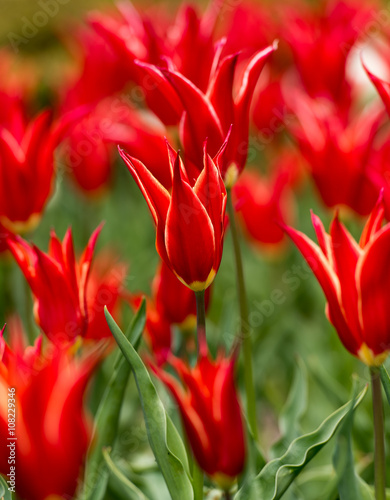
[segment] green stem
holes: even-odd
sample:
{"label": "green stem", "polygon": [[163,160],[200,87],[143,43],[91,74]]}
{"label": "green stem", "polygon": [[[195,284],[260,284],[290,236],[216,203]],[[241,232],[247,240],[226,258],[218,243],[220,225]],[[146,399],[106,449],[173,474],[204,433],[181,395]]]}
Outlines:
{"label": "green stem", "polygon": [[371,367],[370,369],[372,389],[372,396],[374,425],[375,447],[374,465],[375,469],[375,494],[376,500],[386,500],[386,490],[385,453],[384,430],[383,406],[380,377],[380,373],[377,368]]}
{"label": "green stem", "polygon": [[232,498],[232,497],[229,491],[227,490],[225,490],[224,493],[224,499],[227,500],[231,500]]}
{"label": "green stem", "polygon": [[234,250],[238,294],[240,313],[240,333],[238,338],[238,342],[242,343],[242,347],[244,360],[244,378],[246,394],[247,410],[247,416],[252,435],[257,442],[258,434],[256,418],[256,403],[255,390],[253,376],[252,347],[248,305],[244,277],[242,260],[238,230],[236,223],[235,213],[232,201],[231,191],[228,189],[227,206]]}
{"label": "green stem", "polygon": [[192,475],[193,479],[194,499],[195,500],[203,500],[204,496],[203,494],[204,476],[203,470],[200,468],[195,458],[193,458]]}
{"label": "green stem", "polygon": [[206,335],[206,325],[205,302],[205,290],[199,292],[195,292],[196,301],[197,319],[197,341],[198,357],[207,346]]}

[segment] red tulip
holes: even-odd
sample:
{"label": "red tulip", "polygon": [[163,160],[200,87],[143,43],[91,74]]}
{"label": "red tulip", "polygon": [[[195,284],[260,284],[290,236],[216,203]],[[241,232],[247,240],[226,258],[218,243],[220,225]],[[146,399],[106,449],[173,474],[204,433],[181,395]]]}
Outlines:
{"label": "red tulip", "polygon": [[[182,119],[180,130],[181,141],[183,145],[187,162],[191,162],[196,168],[202,164],[202,145],[204,140],[208,138],[208,147],[212,156],[217,155],[220,146],[230,130],[230,137],[224,152],[218,156],[218,166],[227,187],[231,187],[244,167],[247,160],[249,124],[249,112],[256,83],[264,66],[277,47],[276,43],[255,54],[248,62],[239,82],[235,82],[236,67],[238,54],[225,57],[221,60],[220,55],[224,45],[222,40],[218,45],[215,68],[211,75],[209,86],[205,94],[181,73],[172,69],[160,69],[140,63],[140,66],[149,71],[149,76],[154,78],[169,95],[169,83],[183,102],[185,113]],[[233,93],[233,88],[237,85],[237,91]]]}
{"label": "red tulip", "polygon": [[101,227],[99,227],[92,235],[86,248],[80,260],[76,263],[71,230],[67,231],[62,244],[53,231],[51,235],[49,250],[47,255],[34,245],[30,245],[19,236],[8,235],[7,240],[8,246],[29,284],[34,297],[34,313],[36,321],[50,340],[58,346],[68,342],[74,341],[77,336],[84,336],[88,326],[86,288],[94,249]]}
{"label": "red tulip", "polygon": [[136,60],[165,67],[174,65],[185,77],[205,91],[210,75],[215,50],[214,46],[213,33],[219,10],[213,7],[207,10],[205,14],[199,15],[193,6],[185,5],[178,13],[174,22],[164,18],[164,13],[159,11],[153,15],[140,14],[129,5],[123,3],[118,5],[121,15],[120,19],[104,15],[94,15],[89,19],[94,28],[108,43],[121,61],[123,66],[131,71],[133,80],[142,90],[148,106],[161,120],[165,125],[174,125],[179,122],[183,109],[179,98],[163,85],[157,84],[149,78],[148,72],[144,67],[137,65]]}
{"label": "red tulip", "polygon": [[381,114],[379,110],[370,108],[346,121],[339,110],[329,102],[323,102],[311,99],[299,92],[295,92],[290,95],[291,104],[300,123],[291,125],[291,130],[297,140],[302,154],[307,162],[310,172],[322,199],[326,206],[335,207],[340,205],[350,207],[360,215],[368,215],[374,206],[381,187],[377,180],[377,175],[371,166],[370,158],[374,139],[381,121]]}
{"label": "red tulip", "polygon": [[156,248],[162,259],[167,265],[182,282],[194,291],[205,290],[212,282],[219,267],[222,255],[226,201],[226,191],[220,174],[214,162],[207,153],[205,144],[204,149],[203,168],[198,177],[194,186],[190,185],[184,166],[178,154],[168,145],[168,152],[172,174],[172,190],[171,194],[160,184],[143,163],[120,150],[121,155],[134,179],[143,193],[157,227],[156,240]]}
{"label": "red tulip", "polygon": [[152,367],[156,374],[170,390],[179,407],[185,430],[195,457],[201,469],[205,471],[210,477],[222,487],[228,489],[236,477],[242,472],[245,462],[245,442],[242,416],[234,381],[234,369],[235,357],[228,358],[220,354],[214,362],[209,356],[206,343],[201,348],[199,358],[195,367],[191,367],[183,361],[173,356],[169,357],[169,363],[175,370],[182,381],[182,385],[171,375],[159,368]]}
{"label": "red tulip", "polygon": [[348,56],[354,48],[359,39],[366,34],[373,12],[372,6],[363,2],[354,0],[332,0],[314,4],[309,8],[301,6],[293,9],[287,9],[282,29],[283,38],[287,40],[293,53],[295,64],[304,87],[311,98],[323,97],[337,103],[340,111],[347,111],[351,102],[351,86],[346,77],[346,65]]}
{"label": "red tulip", "polygon": [[313,214],[312,220],[319,246],[302,233],[286,226],[286,231],[311,267],[325,294],[327,301],[326,313],[329,320],[336,329],[341,341],[348,351],[370,366],[377,366],[383,363],[390,351],[390,316],[388,301],[390,270],[389,266],[390,238],[390,222],[382,227],[384,212],[382,193],[365,226],[359,244],[353,238],[336,216],[331,225],[330,234],[326,233],[320,219]]}
{"label": "red tulip", "polygon": [[[15,481],[18,498],[25,500],[47,500],[54,497],[69,498],[73,497],[82,468],[89,441],[91,431],[84,408],[83,402],[86,386],[97,360],[93,354],[76,360],[64,351],[53,348],[43,351],[41,336],[33,346],[25,347],[20,324],[10,323],[11,344],[9,348],[1,335],[0,343],[0,473],[10,475],[10,444],[15,443],[16,473]],[[10,393],[15,400],[15,435],[9,436],[7,405]],[[16,437],[15,441],[7,438]]]}
{"label": "red tulip", "polygon": [[45,205],[51,193],[54,175],[53,156],[55,148],[58,142],[58,137],[50,127],[50,112],[43,112],[34,119],[24,131],[23,136],[18,138],[8,129],[0,126],[0,170],[2,178],[0,185],[0,222],[9,229],[15,232],[21,232],[30,230],[36,226],[40,218]]}

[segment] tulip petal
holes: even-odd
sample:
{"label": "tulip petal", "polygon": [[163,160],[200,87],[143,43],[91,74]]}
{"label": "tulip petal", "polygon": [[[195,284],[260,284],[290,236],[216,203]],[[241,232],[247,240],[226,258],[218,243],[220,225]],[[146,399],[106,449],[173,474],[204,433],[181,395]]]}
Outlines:
{"label": "tulip petal", "polygon": [[337,331],[341,341],[348,350],[353,354],[357,354],[361,343],[359,339],[355,337],[349,328],[342,310],[340,306],[341,300],[341,295],[340,284],[336,275],[330,264],[319,247],[310,240],[306,235],[287,226],[281,225],[298,248],[309,265],[320,284],[325,294],[328,304],[329,318]]}
{"label": "tulip petal", "polygon": [[385,106],[388,113],[390,114],[390,83],[382,79],[375,75],[370,71],[363,62],[363,66],[368,76],[376,88]]}
{"label": "tulip petal", "polygon": [[234,54],[223,59],[216,71],[207,91],[207,95],[215,110],[219,118],[221,124],[224,130],[227,130],[234,121],[233,90],[234,76],[238,58],[238,54]]}
{"label": "tulip petal", "polygon": [[165,245],[170,263],[172,268],[181,281],[191,288],[194,286],[199,289],[205,289],[210,284],[209,279],[214,266],[215,248],[214,229],[209,216],[205,208],[190,186],[181,177],[179,162],[176,160],[170,207],[167,214],[165,232]]}
{"label": "tulip petal", "polygon": [[383,198],[383,189],[382,189],[378,200],[365,225],[361,236],[359,244],[362,249],[367,245],[377,232],[381,229],[385,214],[385,210]]}
{"label": "tulip petal", "polygon": [[204,167],[195,184],[194,191],[206,209],[214,228],[216,252],[214,269],[217,271],[220,263],[222,250],[221,245],[221,241],[223,237],[224,227],[224,220],[226,200],[226,189],[218,169],[212,159],[207,153],[205,145],[204,150]]}
{"label": "tulip petal", "polygon": [[362,338],[362,333],[358,315],[358,295],[355,275],[357,263],[362,253],[361,249],[351,235],[336,217],[333,221],[331,227],[332,249],[335,262],[335,270],[341,285],[341,300],[347,322],[351,330],[353,330],[355,338]]}
{"label": "tulip petal", "polygon": [[143,163],[127,154],[124,150],[118,148],[120,154],[138,186],[143,194],[156,224],[160,221],[165,223],[170,200],[170,196],[168,192],[154,177]]}
{"label": "tulip petal", "polygon": [[154,65],[136,60],[136,64],[139,69],[140,76],[139,79],[141,83],[144,82],[143,88],[147,96],[145,96],[148,106],[160,119],[166,126],[175,125],[178,123],[183,112],[183,105],[179,97],[162,71]]}
{"label": "tulip petal", "polygon": [[390,226],[388,223],[365,248],[364,256],[359,261],[356,271],[356,278],[359,288],[359,313],[366,344],[376,355],[390,349],[390,318],[388,298],[390,287]]}
{"label": "tulip petal", "polygon": [[224,132],[220,121],[215,110],[207,96],[200,91],[193,83],[177,72],[162,70],[164,74],[174,87],[184,106],[185,112],[182,118],[180,129],[181,138],[186,154],[193,163],[198,166],[202,165],[202,151],[199,145],[203,143],[207,137],[211,154],[216,154],[224,138]]}

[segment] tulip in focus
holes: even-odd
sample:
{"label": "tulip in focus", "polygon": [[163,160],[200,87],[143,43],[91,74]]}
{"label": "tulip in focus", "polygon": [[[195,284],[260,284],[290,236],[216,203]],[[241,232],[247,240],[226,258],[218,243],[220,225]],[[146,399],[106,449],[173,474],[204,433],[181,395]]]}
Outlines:
{"label": "tulip in focus", "polygon": [[73,498],[82,469],[90,437],[90,427],[84,407],[83,401],[87,384],[97,360],[93,354],[76,360],[64,351],[48,345],[45,352],[42,347],[42,337],[38,338],[34,346],[25,346],[20,322],[11,321],[9,329],[12,341],[10,346],[0,337],[0,472],[7,476],[10,471],[9,457],[10,451],[9,444],[13,442],[9,438],[7,403],[11,388],[15,403],[15,424],[16,490],[21,500],[48,500],[52,498]]}
{"label": "tulip in focus", "polygon": [[331,225],[330,234],[326,233],[320,219],[313,213],[312,220],[318,242],[318,246],[304,234],[289,227],[284,228],[311,267],[325,294],[327,300],[326,313],[329,320],[335,328],[341,341],[347,350],[369,366],[379,366],[384,362],[390,351],[390,312],[388,304],[390,268],[390,222],[382,227],[384,215],[383,193],[382,193],[364,228],[359,244],[353,238],[336,216]]}
{"label": "tulip in focus", "polygon": [[151,173],[143,163],[120,150],[121,155],[134,179],[143,193],[156,225],[156,248],[161,258],[179,279],[183,283],[194,291],[201,291],[206,289],[212,282],[219,267],[222,255],[226,201],[226,190],[217,166],[207,153],[205,143],[204,147],[203,166],[194,186],[190,184],[184,165],[178,154],[168,145],[168,153],[172,177],[172,192],[168,192]]}
{"label": "tulip in focus", "polygon": [[71,230],[67,231],[62,244],[53,231],[51,235],[48,254],[44,253],[34,245],[29,244],[19,236],[7,235],[7,243],[10,250],[23,273],[30,287],[34,297],[34,314],[36,321],[48,338],[56,345],[62,345],[74,341],[76,337],[85,335],[88,325],[86,288],[96,240],[101,230],[101,225],[92,235],[84,252],[78,262],[76,261]]}
{"label": "tulip in focus", "polygon": [[243,420],[234,381],[234,371],[235,357],[226,357],[220,353],[215,361],[210,358],[205,340],[201,345],[199,357],[195,367],[191,367],[184,361],[173,356],[169,357],[169,363],[179,376],[182,381],[182,385],[170,374],[159,368],[153,367],[156,374],[169,389],[178,405],[188,439],[195,457],[201,469],[207,474],[223,489],[229,489],[234,480],[243,470],[246,456]]}

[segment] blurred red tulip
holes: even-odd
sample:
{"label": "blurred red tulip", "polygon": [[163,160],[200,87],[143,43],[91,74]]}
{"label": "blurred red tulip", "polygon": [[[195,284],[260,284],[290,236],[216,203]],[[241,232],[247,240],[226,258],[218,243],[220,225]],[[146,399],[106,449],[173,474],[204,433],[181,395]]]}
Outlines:
{"label": "blurred red tulip", "polygon": [[322,97],[336,103],[340,110],[348,111],[351,101],[351,86],[346,77],[346,61],[358,40],[366,35],[373,12],[372,5],[358,0],[327,0],[308,8],[307,5],[299,5],[286,9],[285,21],[282,26],[282,37],[286,39],[292,51],[297,69],[303,85],[309,96],[313,98]]}
{"label": "blurred red tulip", "polygon": [[180,359],[172,356],[168,360],[181,379],[182,385],[171,375],[160,368],[152,367],[157,376],[161,379],[171,392],[178,405],[189,442],[200,468],[224,489],[229,489],[236,477],[242,472],[246,457],[244,433],[242,416],[234,381],[234,369],[235,357],[229,358],[220,354],[214,362],[210,357],[205,343],[201,348],[199,358],[195,367],[191,367]]}
{"label": "blurred red tulip", "polygon": [[347,121],[343,118],[342,113],[328,102],[310,99],[298,91],[291,94],[289,99],[292,107],[298,118],[298,123],[291,124],[290,128],[297,141],[303,156],[308,164],[309,170],[324,204],[329,207],[345,206],[350,208],[360,215],[368,215],[372,209],[378,196],[381,185],[377,181],[377,175],[371,167],[370,156],[375,136],[381,121],[381,113],[378,109],[368,108],[357,116],[352,117]]}
{"label": "blurred red tulip", "polygon": [[[180,137],[184,148],[186,160],[199,168],[202,160],[202,150],[201,146],[207,137],[208,146],[211,156],[217,155],[220,146],[230,129],[230,137],[224,152],[218,156],[217,162],[226,186],[231,187],[246,164],[248,148],[249,112],[255,87],[263,67],[277,47],[276,43],[258,52],[249,60],[239,82],[235,82],[235,70],[237,62],[238,54],[225,57],[221,60],[220,55],[224,45],[224,41],[220,41],[207,93],[204,93],[182,74],[172,69],[161,70],[166,79],[165,86],[170,83],[182,102],[185,110],[180,129]],[[150,72],[156,74],[160,70],[149,68]]]}
{"label": "blurred red tulip", "polygon": [[[20,137],[15,136],[12,131],[0,125],[0,172],[2,179],[0,186],[0,222],[9,229],[18,233],[33,229],[38,223],[52,190],[54,175],[54,151],[69,126],[77,114],[69,114],[62,117],[55,127],[51,127],[50,113],[46,111],[41,113],[27,125]],[[20,129],[18,125],[17,130],[19,135]]]}
{"label": "blurred red tulip", "polygon": [[184,5],[179,11],[174,21],[162,22],[164,15],[160,12],[148,15],[137,12],[130,4],[122,3],[117,5],[122,17],[118,19],[113,16],[101,15],[91,16],[90,21],[95,30],[106,40],[122,62],[123,66],[131,70],[133,80],[142,90],[148,106],[161,120],[166,125],[176,125],[180,119],[183,109],[180,101],[176,95],[166,91],[164,87],[151,80],[147,70],[142,66],[135,64],[139,61],[165,67],[173,66],[202,90],[206,89],[209,79],[215,51],[214,47],[213,34],[219,10],[213,5],[203,15],[199,15],[194,7],[190,5]]}
{"label": "blurred red tulip", "polygon": [[134,179],[141,190],[149,207],[157,228],[156,241],[156,248],[161,258],[181,281],[192,290],[197,291],[205,290],[212,282],[219,267],[222,255],[226,201],[226,191],[220,174],[214,162],[207,153],[205,143],[204,148],[203,168],[192,188],[189,182],[185,168],[178,154],[168,144],[168,152],[172,175],[172,194],[168,192],[151,173],[143,163],[120,150],[121,155]]}
{"label": "blurred red tulip", "polygon": [[320,219],[313,214],[312,220],[319,246],[313,243],[305,234],[288,227],[284,228],[311,267],[325,294],[327,301],[326,311],[328,319],[336,329],[341,341],[348,351],[370,366],[378,366],[384,362],[390,351],[390,317],[388,305],[389,281],[390,224],[382,225],[384,217],[383,197],[382,193],[364,228],[359,244],[353,238],[336,216],[331,225],[330,234],[326,233]]}
{"label": "blurred red tulip", "polygon": [[[10,446],[14,444],[16,467],[15,481],[18,498],[25,500],[47,500],[54,497],[71,498],[75,492],[82,468],[89,441],[91,430],[84,407],[83,400],[88,381],[97,359],[93,354],[76,359],[65,352],[48,345],[46,350],[42,350],[42,337],[38,339],[34,346],[25,347],[20,322],[10,322],[9,330],[11,341],[10,348],[5,342],[4,338],[0,335],[0,472],[5,475],[10,475]],[[12,403],[11,394],[15,400],[15,420],[14,435],[10,436],[8,424],[9,411],[8,400]]]}
{"label": "blurred red tulip", "polygon": [[101,229],[101,225],[92,235],[82,257],[76,263],[71,230],[67,231],[62,244],[53,231],[50,240],[49,251],[47,255],[34,245],[30,245],[19,236],[8,235],[7,240],[8,246],[29,284],[34,297],[34,314],[37,322],[47,337],[55,344],[60,346],[72,342],[79,336],[83,337],[86,333],[88,324],[86,288],[95,245]]}
{"label": "blurred red tulip", "polygon": [[278,223],[289,221],[291,223],[293,218],[294,210],[294,204],[290,187],[290,172],[281,170],[274,172],[269,179],[252,170],[243,173],[235,186],[233,191],[236,202],[236,209],[239,214],[239,218],[246,232],[251,240],[258,245],[262,251],[271,246],[275,251],[275,247],[283,245],[285,238],[284,234]]}

